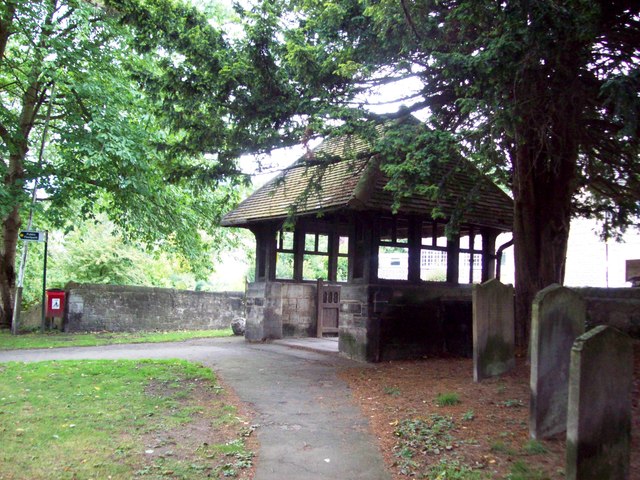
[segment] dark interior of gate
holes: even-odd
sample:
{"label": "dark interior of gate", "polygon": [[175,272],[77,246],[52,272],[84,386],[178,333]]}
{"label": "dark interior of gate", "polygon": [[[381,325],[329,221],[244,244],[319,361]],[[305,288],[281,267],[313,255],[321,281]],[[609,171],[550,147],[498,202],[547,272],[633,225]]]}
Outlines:
{"label": "dark interior of gate", "polygon": [[[381,159],[367,154],[366,144],[339,137],[327,140],[314,151],[319,157],[304,157],[257,191],[224,217],[222,225],[249,228],[256,237],[255,281],[248,284],[246,304],[246,339],[256,341],[293,336],[339,335],[339,350],[352,358],[375,361],[446,354],[468,356],[472,354],[471,308],[472,284],[494,278],[496,263],[496,240],[499,234],[510,231],[512,223],[512,199],[463,160],[456,158],[442,174],[447,177],[447,194],[435,200],[425,195],[407,196],[396,209],[393,195],[384,188],[388,180],[380,168]],[[446,231],[451,215],[461,213],[458,227],[454,232]],[[320,156],[333,160],[319,162]]]}

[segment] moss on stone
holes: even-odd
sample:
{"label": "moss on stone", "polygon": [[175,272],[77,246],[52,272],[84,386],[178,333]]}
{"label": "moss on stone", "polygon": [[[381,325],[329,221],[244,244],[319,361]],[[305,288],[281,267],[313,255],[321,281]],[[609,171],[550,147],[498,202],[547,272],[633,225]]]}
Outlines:
{"label": "moss on stone", "polygon": [[340,332],[339,339],[339,350],[350,358],[364,361],[368,360],[366,357],[366,344],[357,340],[355,336],[350,333],[346,332]]}
{"label": "moss on stone", "polygon": [[509,363],[514,360],[514,345],[504,341],[502,337],[498,335],[493,335],[488,338],[484,350],[481,351],[478,356],[480,370],[484,375],[491,376],[497,375],[506,371],[509,367]]}

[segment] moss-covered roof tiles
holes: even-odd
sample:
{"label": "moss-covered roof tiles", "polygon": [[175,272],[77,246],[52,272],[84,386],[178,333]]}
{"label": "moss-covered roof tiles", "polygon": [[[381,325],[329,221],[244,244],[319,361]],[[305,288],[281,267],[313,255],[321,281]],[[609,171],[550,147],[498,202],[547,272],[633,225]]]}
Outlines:
{"label": "moss-covered roof tiles", "polygon": [[[394,200],[392,192],[385,189],[388,179],[380,170],[378,160],[369,154],[367,142],[347,136],[327,139],[309,155],[304,156],[272,180],[256,191],[223,218],[222,225],[246,227],[263,221],[285,219],[294,211],[297,216],[346,209],[380,212],[391,212]],[[447,218],[463,204],[462,223],[490,227],[509,232],[512,226],[513,202],[505,193],[489,180],[479,175],[473,166],[466,160],[457,158],[456,162],[444,162],[443,175],[450,175],[446,185],[446,195],[436,201],[424,195],[413,195],[402,200],[398,213],[415,214],[430,217],[436,206]]]}

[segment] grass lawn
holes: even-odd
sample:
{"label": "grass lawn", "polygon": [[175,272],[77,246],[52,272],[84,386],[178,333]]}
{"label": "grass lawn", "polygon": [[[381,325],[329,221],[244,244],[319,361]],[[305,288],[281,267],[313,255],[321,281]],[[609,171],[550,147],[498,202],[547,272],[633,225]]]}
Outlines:
{"label": "grass lawn", "polygon": [[85,346],[96,346],[112,344],[145,343],[174,342],[197,338],[224,337],[233,335],[232,329],[213,330],[181,331],[155,332],[129,332],[67,333],[54,332],[44,333],[31,333],[15,335],[11,335],[9,330],[0,330],[0,350],[66,347]]}
{"label": "grass lawn", "polygon": [[239,418],[224,389],[220,387],[210,369],[181,360],[125,360],[121,361],[55,361],[24,364],[13,362],[0,365],[0,479],[102,479],[163,478],[184,479],[229,477],[251,478],[252,454],[246,445],[251,429]]}

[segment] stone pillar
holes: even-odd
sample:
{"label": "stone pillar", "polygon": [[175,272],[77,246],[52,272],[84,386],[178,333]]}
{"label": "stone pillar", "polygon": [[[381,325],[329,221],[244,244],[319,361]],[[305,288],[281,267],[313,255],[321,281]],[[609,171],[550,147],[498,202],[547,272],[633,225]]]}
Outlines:
{"label": "stone pillar", "polygon": [[585,303],[581,296],[567,288],[554,284],[538,292],[533,302],[530,351],[531,359],[531,372],[530,383],[531,391],[530,414],[530,435],[536,439],[547,438],[566,431],[569,365],[571,347],[576,338],[584,333],[586,312]]}
{"label": "stone pillar", "polygon": [[631,400],[633,384],[633,353],[632,342],[629,336],[611,327],[598,326],[575,340],[571,353],[567,431],[567,446],[566,479],[572,480],[629,479],[632,410]]}
{"label": "stone pillar", "polygon": [[514,330],[514,288],[510,285],[505,285],[494,279],[480,285],[473,285],[473,343],[474,381],[478,382],[485,378],[500,375],[515,367]]}
{"label": "stone pillar", "polygon": [[249,284],[246,294],[246,314],[245,337],[246,341],[263,341],[269,339],[277,339],[282,338],[282,299],[281,290],[282,284],[278,282],[255,282]]}

